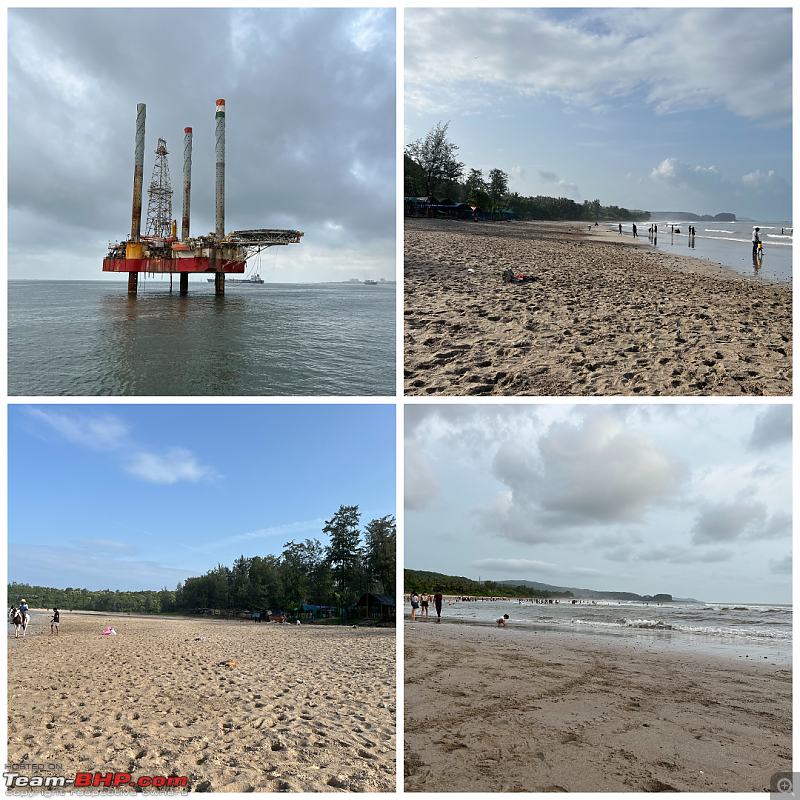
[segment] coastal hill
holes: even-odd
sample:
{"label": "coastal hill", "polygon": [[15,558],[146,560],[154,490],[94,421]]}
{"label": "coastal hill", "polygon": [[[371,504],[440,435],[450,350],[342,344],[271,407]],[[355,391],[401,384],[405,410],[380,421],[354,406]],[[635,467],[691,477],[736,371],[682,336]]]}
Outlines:
{"label": "coastal hill", "polygon": [[681,211],[655,211],[650,213],[650,220],[657,220],[662,218],[679,219],[683,221],[706,221],[729,222],[737,222],[736,214],[724,212],[713,216],[709,215],[697,215],[689,212]]}
{"label": "coastal hill", "polygon": [[517,580],[492,581],[488,580],[476,580],[462,576],[451,576],[429,571],[414,570],[406,568],[404,572],[404,591],[441,591],[446,594],[455,594],[486,597],[499,595],[519,597],[530,596],[532,588],[538,596],[551,597],[611,599],[651,602],[673,602],[672,595],[663,593],[643,596],[629,592],[596,591],[571,587],[562,587],[536,582]]}
{"label": "coastal hill", "polygon": [[538,582],[519,580],[505,580],[497,582],[500,584],[526,587],[558,594],[570,594],[576,598],[583,598],[628,600],[650,602],[673,602],[672,594],[660,593],[653,595],[641,595],[630,592],[603,591],[584,589],[573,587],[561,587]]}

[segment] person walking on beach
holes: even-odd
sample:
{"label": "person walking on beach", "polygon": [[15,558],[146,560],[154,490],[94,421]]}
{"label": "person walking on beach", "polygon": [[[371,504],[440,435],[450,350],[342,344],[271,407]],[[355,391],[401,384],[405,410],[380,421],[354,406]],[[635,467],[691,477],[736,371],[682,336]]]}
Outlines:
{"label": "person walking on beach", "polygon": [[435,607],[437,612],[437,621],[441,622],[441,613],[443,600],[443,596],[441,590],[437,589],[434,598]]}
{"label": "person walking on beach", "polygon": [[429,601],[430,597],[427,591],[422,593],[421,600],[421,613],[419,617],[427,619],[428,615]]}
{"label": "person walking on beach", "polygon": [[758,253],[759,245],[761,245],[761,241],[759,235],[760,227],[754,227],[752,236],[753,252],[754,258]]}
{"label": "person walking on beach", "polygon": [[51,635],[55,634],[57,637],[59,634],[59,612],[57,608],[53,608],[54,613],[51,622]]}
{"label": "person walking on beach", "polygon": [[632,230],[633,238],[638,238],[637,235],[637,228],[634,222],[632,225]]}
{"label": "person walking on beach", "polygon": [[619,234],[620,235],[622,235],[622,226],[620,222],[618,226]]}
{"label": "person walking on beach", "polygon": [[411,594],[410,599],[412,609],[411,616],[411,621],[415,621],[416,617],[416,612],[419,607],[419,596],[414,590]]}

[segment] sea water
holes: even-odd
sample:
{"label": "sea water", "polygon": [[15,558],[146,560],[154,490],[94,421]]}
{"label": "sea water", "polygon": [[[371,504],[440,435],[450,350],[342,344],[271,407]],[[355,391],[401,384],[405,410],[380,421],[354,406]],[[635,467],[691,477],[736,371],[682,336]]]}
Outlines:
{"label": "sea water", "polygon": [[[515,598],[506,600],[444,601],[443,621],[493,626],[497,617],[509,614],[508,624],[515,629],[566,631],[623,637],[634,637],[644,642],[686,650],[695,650],[751,659],[772,664],[790,664],[792,659],[792,606],[776,604],[694,603],[647,603],[639,601],[582,601],[573,605],[570,600],[560,599],[558,603],[533,603]],[[435,609],[431,601],[429,611],[435,620]],[[405,605],[405,615],[410,617],[410,604]]]}
{"label": "sea water", "polygon": [[[653,225],[658,226],[658,235],[654,244],[658,249],[679,255],[686,255],[726,265],[738,273],[748,277],[788,284],[792,282],[793,227],[791,222],[738,221],[734,222],[696,221],[677,219],[652,219],[648,222],[637,223],[637,235],[639,240],[648,242],[648,228]],[[760,228],[759,234],[762,241],[762,264],[754,263],[752,255],[752,234],[754,226]],[[623,235],[632,236],[632,227],[630,223],[623,223]],[[688,231],[689,226],[696,228],[696,236],[690,237]],[[671,233],[672,226],[681,233]],[[609,231],[617,230],[616,226],[610,226]]]}
{"label": "sea water", "polygon": [[127,281],[8,281],[8,394],[19,396],[248,396],[349,396],[394,395],[396,391],[396,288],[394,284],[229,284],[224,296],[216,297],[213,284],[190,282],[188,295],[179,295],[177,278],[170,292],[168,280],[153,279],[140,283],[138,295],[127,294]]}

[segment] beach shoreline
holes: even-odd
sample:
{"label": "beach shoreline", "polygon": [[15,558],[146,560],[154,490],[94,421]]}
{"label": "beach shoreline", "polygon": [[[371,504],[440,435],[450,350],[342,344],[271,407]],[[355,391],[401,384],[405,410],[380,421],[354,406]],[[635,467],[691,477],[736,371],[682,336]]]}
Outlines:
{"label": "beach shoreline", "polygon": [[[692,396],[790,395],[792,391],[792,293],[790,287],[746,278],[724,265],[666,252],[596,228],[589,234],[583,223],[522,222],[484,223],[451,220],[405,219],[405,392],[406,396],[573,395]],[[505,269],[533,278],[523,283],[504,283],[500,277]]]}
{"label": "beach shoreline", "polygon": [[791,669],[684,652],[668,653],[635,642],[560,633],[469,626],[405,623],[405,790],[409,792],[681,791],[768,792],[771,774],[792,769],[792,682]]}
{"label": "beach shoreline", "polygon": [[[396,633],[393,629],[258,624],[199,618],[171,618],[75,611],[61,614],[60,636],[51,636],[47,615],[33,615],[26,638],[8,647],[8,760],[22,775],[49,774],[32,766],[58,764],[62,774],[72,778],[78,772],[125,772],[134,776],[186,776],[189,791],[394,792],[396,783]],[[110,625],[118,635],[101,636],[104,625]]]}

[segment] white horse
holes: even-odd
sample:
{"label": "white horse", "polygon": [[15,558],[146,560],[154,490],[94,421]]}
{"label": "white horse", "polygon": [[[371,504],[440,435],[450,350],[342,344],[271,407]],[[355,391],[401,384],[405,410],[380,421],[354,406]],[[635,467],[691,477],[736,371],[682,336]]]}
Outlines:
{"label": "white horse", "polygon": [[19,638],[21,629],[23,638],[24,638],[27,626],[27,622],[25,616],[16,608],[12,607],[9,616],[11,621],[15,627],[15,638]]}

